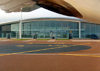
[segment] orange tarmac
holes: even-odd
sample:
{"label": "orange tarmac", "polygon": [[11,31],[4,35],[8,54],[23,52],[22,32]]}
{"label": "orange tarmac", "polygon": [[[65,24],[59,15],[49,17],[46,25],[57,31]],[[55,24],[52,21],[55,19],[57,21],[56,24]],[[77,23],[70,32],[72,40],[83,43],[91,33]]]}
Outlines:
{"label": "orange tarmac", "polygon": [[0,71],[100,71],[100,58],[88,57],[73,56],[59,55],[12,55],[10,56],[6,56],[0,57]]}
{"label": "orange tarmac", "polygon": [[[34,40],[35,41],[30,41],[26,42],[20,41],[0,42],[0,43],[5,44],[21,43],[30,44],[28,43],[35,44],[39,43],[42,44],[68,44],[83,45],[91,46],[93,48],[86,50],[76,51],[72,52],[58,53],[54,54],[54,55],[49,53],[48,55],[44,55],[30,54],[16,54],[12,55],[0,56],[0,71],[100,71],[100,56],[99,58],[100,54],[100,42],[77,42],[67,41],[69,40],[65,41],[56,41],[50,42],[46,41]],[[86,56],[84,55],[88,55],[86,54],[93,55],[96,57]],[[82,54],[80,55],[66,55],[68,54]],[[97,57],[95,56],[98,55]]]}

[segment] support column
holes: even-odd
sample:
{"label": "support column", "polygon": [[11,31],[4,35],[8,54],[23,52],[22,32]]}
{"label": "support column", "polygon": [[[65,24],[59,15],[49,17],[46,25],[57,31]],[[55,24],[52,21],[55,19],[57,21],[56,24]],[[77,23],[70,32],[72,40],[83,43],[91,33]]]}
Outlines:
{"label": "support column", "polygon": [[79,20],[79,39],[81,39],[81,22]]}
{"label": "support column", "polygon": [[22,7],[21,9],[21,16],[19,26],[19,39],[22,39]]}

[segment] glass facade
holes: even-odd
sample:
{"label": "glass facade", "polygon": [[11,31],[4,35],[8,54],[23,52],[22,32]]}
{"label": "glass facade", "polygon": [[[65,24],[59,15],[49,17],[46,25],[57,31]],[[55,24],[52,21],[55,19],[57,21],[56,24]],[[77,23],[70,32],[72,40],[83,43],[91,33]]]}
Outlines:
{"label": "glass facade", "polygon": [[[36,21],[24,22],[22,24],[22,38],[57,38],[55,39],[60,38],[70,38],[70,36],[73,38],[79,38],[79,30],[81,30],[81,38],[100,38],[100,25],[89,23],[87,23],[81,22],[81,29],[79,29],[79,22],[65,21],[59,20],[61,21],[51,20],[40,20],[42,21],[38,20],[40,21]],[[9,36],[12,38],[19,38],[19,24],[18,22],[16,23],[11,23],[3,25],[0,26],[0,37],[3,38],[7,38]]]}
{"label": "glass facade", "polygon": [[82,25],[81,24],[82,31],[81,29],[82,38],[88,38],[99,39],[100,37],[100,25],[99,24],[89,23],[81,23]]}
{"label": "glass facade", "polygon": [[24,38],[27,37],[25,38],[34,37],[34,35],[37,35],[37,38],[49,38],[53,37],[58,38],[69,38],[67,37],[69,33],[69,31],[71,31],[75,33],[73,36],[74,37],[79,37],[77,36],[78,30],[78,23],[73,22],[61,21],[36,21],[32,22],[27,22],[22,24],[23,28],[22,26],[22,35]]}

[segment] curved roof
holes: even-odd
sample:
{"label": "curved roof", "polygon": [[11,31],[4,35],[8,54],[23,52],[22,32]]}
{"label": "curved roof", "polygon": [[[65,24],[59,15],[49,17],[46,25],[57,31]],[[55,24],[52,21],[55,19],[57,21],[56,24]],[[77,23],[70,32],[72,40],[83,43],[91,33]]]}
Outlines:
{"label": "curved roof", "polygon": [[[30,18],[32,19],[26,19],[22,21],[24,22],[37,21],[47,21],[45,20],[49,21],[47,20],[52,21],[66,21],[79,22],[86,22],[86,21],[81,19],[75,18],[60,18],[62,17],[58,18],[54,18],[56,17],[51,18],[47,17],[48,18],[32,18],[34,19]],[[1,23],[0,25],[10,24],[13,23],[17,23],[21,21],[11,21],[13,22]]]}

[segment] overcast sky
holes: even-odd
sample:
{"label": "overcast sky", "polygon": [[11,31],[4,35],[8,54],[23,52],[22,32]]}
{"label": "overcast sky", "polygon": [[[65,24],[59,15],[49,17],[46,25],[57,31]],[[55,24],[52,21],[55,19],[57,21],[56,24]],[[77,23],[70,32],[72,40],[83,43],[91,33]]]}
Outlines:
{"label": "overcast sky", "polygon": [[[26,12],[24,12],[22,13],[23,19],[35,18],[39,18],[42,17],[40,18],[47,17],[60,17],[69,18],[67,16],[61,15],[47,10],[42,8],[39,8],[39,9],[29,12],[24,13]],[[7,13],[0,9],[0,23],[5,22],[7,22],[19,20],[21,16],[20,17],[21,13],[20,12],[8,13]]]}

